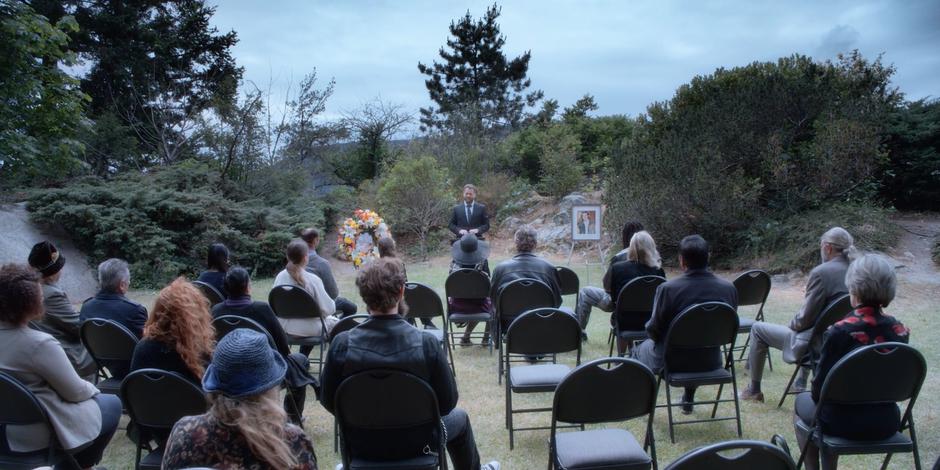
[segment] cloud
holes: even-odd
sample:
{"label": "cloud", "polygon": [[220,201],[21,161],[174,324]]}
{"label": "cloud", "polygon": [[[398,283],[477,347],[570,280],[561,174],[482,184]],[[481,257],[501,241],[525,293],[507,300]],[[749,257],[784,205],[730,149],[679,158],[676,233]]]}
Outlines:
{"label": "cloud", "polygon": [[853,49],[857,48],[860,38],[860,33],[852,27],[847,25],[837,25],[828,31],[822,38],[821,42],[816,51],[816,56],[821,59],[826,58],[834,58],[837,54],[849,52]]}

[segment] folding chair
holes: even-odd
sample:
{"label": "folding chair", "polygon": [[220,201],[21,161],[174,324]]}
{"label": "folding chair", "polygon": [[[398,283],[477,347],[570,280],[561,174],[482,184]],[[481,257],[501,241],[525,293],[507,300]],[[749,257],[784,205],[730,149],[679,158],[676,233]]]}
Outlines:
{"label": "folding chair", "polygon": [[[569,268],[564,266],[556,266],[556,270],[559,283],[560,294],[563,296],[570,295],[578,296],[580,288],[580,283],[579,278],[576,272]],[[575,306],[577,303],[577,297],[575,299]]]}
{"label": "folding chair", "polygon": [[[490,296],[491,283],[488,276],[484,272],[472,269],[459,269],[449,274],[445,282],[445,294],[446,298],[473,300],[482,301]],[[495,331],[493,323],[495,319],[493,312],[455,313],[451,313],[448,307],[447,324],[474,322],[485,322],[490,332]],[[482,332],[472,333],[471,338],[485,338],[489,333]],[[453,349],[456,332],[451,327],[450,332],[450,344]],[[490,353],[494,352],[492,336],[490,334],[489,347]]]}
{"label": "folding chair", "polygon": [[[736,312],[730,305],[720,302],[706,302],[689,307],[674,318],[667,332],[664,343],[664,367],[660,374],[660,380],[666,383],[667,412],[669,420],[670,439],[675,444],[674,425],[690,424],[714,421],[736,420],[738,437],[742,434],[734,361],[733,348],[738,328],[738,317]],[[672,408],[681,405],[672,403],[669,387],[699,387],[718,384],[718,392],[715,400],[695,401],[691,405],[714,404],[710,418],[681,421],[674,421]],[[709,354],[707,349],[721,349],[723,365],[713,370],[689,372],[673,370],[680,355],[701,354]],[[719,403],[734,402],[734,417],[716,417]],[[732,399],[721,399],[724,384],[732,384]]]}
{"label": "folding chair", "polygon": [[[342,381],[337,390],[335,412],[342,438],[342,468],[349,470],[372,469],[447,469],[445,436],[435,392],[424,380],[411,374],[391,369],[374,369],[354,374]],[[408,446],[412,442],[422,442],[419,446]]]}
{"label": "folding chair", "polygon": [[320,335],[304,337],[296,336],[288,334],[288,344],[312,347],[317,347],[318,351],[317,363],[318,371],[322,369],[324,345],[327,340],[328,333],[316,300],[304,289],[300,287],[287,285],[276,286],[269,292],[268,302],[277,317],[287,319],[313,319],[320,322]]}
{"label": "folding chair", "polygon": [[62,449],[57,436],[49,420],[47,412],[43,405],[30,390],[25,387],[18,379],[4,372],[0,372],[0,427],[15,426],[42,425],[48,429],[49,438],[46,447],[37,451],[20,453],[0,453],[0,469],[23,470],[46,466],[54,466],[64,460],[69,462],[76,468],[80,467],[72,455]]}
{"label": "folding chair", "polygon": [[[139,369],[128,374],[122,383],[121,390],[121,399],[131,418],[140,431],[140,435],[136,448],[135,469],[160,469],[167,438],[172,428],[180,418],[204,413],[208,407],[202,390],[187,379],[177,373],[156,369]],[[157,441],[157,447],[142,458],[142,451],[149,443],[152,437]]]}
{"label": "folding chair", "polygon": [[453,352],[449,342],[449,324],[446,320],[442,301],[439,295],[431,288],[423,284],[408,281],[405,286],[404,299],[409,308],[407,318],[412,320],[423,319],[432,319],[440,316],[443,321],[442,329],[423,329],[424,332],[432,334],[441,344],[448,356],[452,372],[456,375],[453,358]]}
{"label": "folding chair", "polygon": [[[353,329],[371,317],[369,314],[356,314],[343,317],[333,328],[330,333],[330,341],[336,338],[339,334]],[[334,415],[334,452],[339,452],[339,430],[337,421]]]}
{"label": "folding chair", "polygon": [[777,445],[761,441],[749,440],[734,440],[709,445],[692,450],[668,465],[665,470],[750,470],[754,469],[767,470],[795,470],[796,466],[789,455]]}
{"label": "folding chair", "polygon": [[[740,351],[738,362],[743,361],[749,345],[750,336],[749,334],[753,324],[759,321],[764,321],[764,315],[763,308],[770,291],[772,283],[770,275],[766,272],[761,270],[750,270],[741,274],[734,279],[733,284],[737,291],[739,311],[742,306],[758,306],[756,314],[754,319],[739,317],[739,334],[747,335],[744,344],[736,349]],[[770,354],[767,358],[769,370],[773,370]]]}
{"label": "folding chair", "polygon": [[98,370],[96,377],[96,386],[102,393],[118,395],[120,389],[121,381],[130,369],[130,365],[134,350],[138,342],[137,337],[121,324],[110,320],[98,318],[89,318],[83,322],[80,328],[80,337],[83,344],[96,363]]}
{"label": "folding chair", "polygon": [[[495,300],[497,321],[494,322],[496,328],[492,333],[498,349],[498,381],[500,385],[504,373],[503,364],[503,333],[517,316],[529,310],[541,308],[556,308],[554,294],[549,286],[542,282],[534,279],[517,279],[503,287]],[[517,361],[523,361],[520,357]]]}
{"label": "folding chair", "polygon": [[266,328],[252,319],[236,315],[223,315],[213,319],[212,324],[216,334],[216,338],[217,342],[222,340],[225,336],[236,329],[243,328],[252,330],[266,335],[272,348],[276,350],[275,342]]}
{"label": "folding chair", "polygon": [[210,309],[217,304],[224,301],[224,297],[222,293],[218,291],[215,287],[205,282],[196,280],[191,283],[196,286],[203,294],[209,302]]}
{"label": "folding chair", "polygon": [[[549,446],[549,469],[597,469],[620,468],[641,469],[658,468],[657,463],[652,423],[656,406],[657,388],[657,379],[650,369],[636,360],[623,358],[603,358],[581,365],[565,377],[555,390],[551,431]],[[631,432],[621,429],[602,429],[561,433],[556,432],[558,422],[583,425],[624,421],[648,415],[644,443],[641,447]]]}
{"label": "folding chair", "polygon": [[[554,354],[577,351],[576,365],[580,365],[581,351],[581,332],[580,325],[576,318],[571,314],[555,308],[541,308],[526,312],[515,318],[506,331],[505,344],[505,368],[507,375],[505,394],[506,400],[506,425],[509,430],[510,442],[510,450],[514,448],[514,414],[552,411],[548,407],[513,410],[512,393],[530,393],[553,392],[560,382],[571,370],[570,366],[554,363],[511,367],[509,358],[511,354],[526,355]],[[527,430],[552,429],[548,426],[519,428],[519,431]]]}
{"label": "folding chair", "polygon": [[810,339],[809,346],[801,358],[794,358],[783,355],[784,362],[797,364],[792,375],[778,404],[779,409],[789,395],[794,395],[801,392],[792,390],[792,386],[801,368],[807,368],[811,371],[815,371],[818,356],[822,346],[823,335],[830,326],[839,321],[852,311],[849,295],[847,294],[832,302],[821,312],[813,328]]}
{"label": "folding chair", "polygon": [[[913,453],[915,468],[921,470],[921,464],[912,410],[926,376],[926,361],[918,350],[906,344],[893,342],[887,342],[861,347],[851,352],[836,363],[825,378],[820,392],[813,424],[797,419],[796,425],[810,434],[807,444],[803,446],[797,468],[802,466],[809,439],[813,440],[819,449],[820,455],[826,454],[835,455],[887,454],[881,468],[886,469],[893,453]],[[898,432],[886,439],[860,441],[829,435],[822,430],[819,417],[823,408],[830,404],[863,406],[878,403],[899,403],[904,401],[908,402],[902,417]],[[883,380],[872,380],[873,376]],[[907,430],[909,437],[902,433]]]}
{"label": "folding chair", "polygon": [[653,305],[656,291],[659,285],[666,282],[665,278],[658,276],[642,276],[633,279],[623,286],[618,294],[613,312],[611,316],[611,325],[613,340],[610,344],[609,356],[613,356],[614,343],[618,343],[618,356],[623,356],[626,349],[631,348],[633,344],[647,338],[645,325],[652,315]]}

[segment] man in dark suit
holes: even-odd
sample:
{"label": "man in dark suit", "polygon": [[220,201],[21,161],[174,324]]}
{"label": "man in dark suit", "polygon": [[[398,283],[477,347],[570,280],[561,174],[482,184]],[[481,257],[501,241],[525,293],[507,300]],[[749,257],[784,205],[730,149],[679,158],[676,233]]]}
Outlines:
{"label": "man in dark suit", "polygon": [[98,267],[98,274],[100,291],[93,297],[88,299],[84,302],[80,311],[80,317],[82,321],[92,318],[100,318],[114,321],[125,327],[139,339],[142,337],[144,325],[148,317],[147,309],[142,305],[132,301],[125,296],[129,288],[130,273],[127,262],[113,257],[101,263]]}
{"label": "man in dark suit", "polygon": [[486,206],[475,201],[477,190],[475,186],[471,184],[466,184],[463,189],[463,203],[458,204],[454,207],[449,227],[450,231],[455,235],[455,240],[460,239],[465,233],[471,233],[482,239],[484,234],[489,230],[489,221]]}
{"label": "man in dark suit", "polygon": [[[716,276],[708,270],[709,251],[707,242],[700,235],[690,235],[681,240],[679,250],[679,262],[684,275],[660,285],[656,292],[652,316],[646,325],[649,338],[634,349],[634,357],[647,365],[656,373],[664,366],[664,341],[672,320],[685,309],[696,304],[714,301],[727,303],[733,308],[737,309],[737,292],[733,284]],[[690,351],[678,360],[681,365],[678,371],[703,371],[721,368],[721,351],[717,348],[710,348],[700,351]],[[695,388],[688,387],[682,399],[683,405],[683,413],[688,414],[692,412]]]}

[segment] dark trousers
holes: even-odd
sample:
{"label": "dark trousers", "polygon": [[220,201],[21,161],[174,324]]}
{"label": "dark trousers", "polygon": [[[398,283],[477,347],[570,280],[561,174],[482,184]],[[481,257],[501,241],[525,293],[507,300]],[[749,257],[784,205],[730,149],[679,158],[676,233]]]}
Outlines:
{"label": "dark trousers", "polygon": [[446,445],[455,470],[480,470],[480,458],[469,417],[463,409],[456,408],[442,418],[447,434],[447,441]]}
{"label": "dark trousers", "polygon": [[309,373],[309,360],[303,354],[293,353],[285,358],[288,363],[288,372],[285,378],[285,381],[288,391],[285,395],[284,402],[284,408],[291,422],[300,426],[305,403],[306,389],[307,385],[312,385],[316,387],[316,381]]}
{"label": "dark trousers", "polygon": [[356,304],[345,298],[341,297],[337,297],[334,301],[337,314],[338,317],[343,318],[343,317],[356,314],[358,310]]}
{"label": "dark trousers", "polygon": [[[122,405],[119,398],[115,395],[107,394],[98,394],[93,398],[98,405],[100,409],[102,420],[101,429],[98,436],[91,443],[91,444],[72,454],[75,459],[82,468],[92,467],[100,462],[105,449],[110,442],[113,435],[118,425],[122,412]],[[69,469],[73,467],[70,464],[62,462],[54,468],[59,469]]]}

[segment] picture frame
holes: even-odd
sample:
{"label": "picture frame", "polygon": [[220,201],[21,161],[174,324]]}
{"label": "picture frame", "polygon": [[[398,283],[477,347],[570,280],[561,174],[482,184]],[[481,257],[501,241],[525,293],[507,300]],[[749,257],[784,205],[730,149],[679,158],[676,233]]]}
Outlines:
{"label": "picture frame", "polygon": [[601,205],[577,205],[572,207],[571,218],[571,226],[572,240],[576,241],[587,240],[600,240],[601,236],[602,218],[602,209]]}

